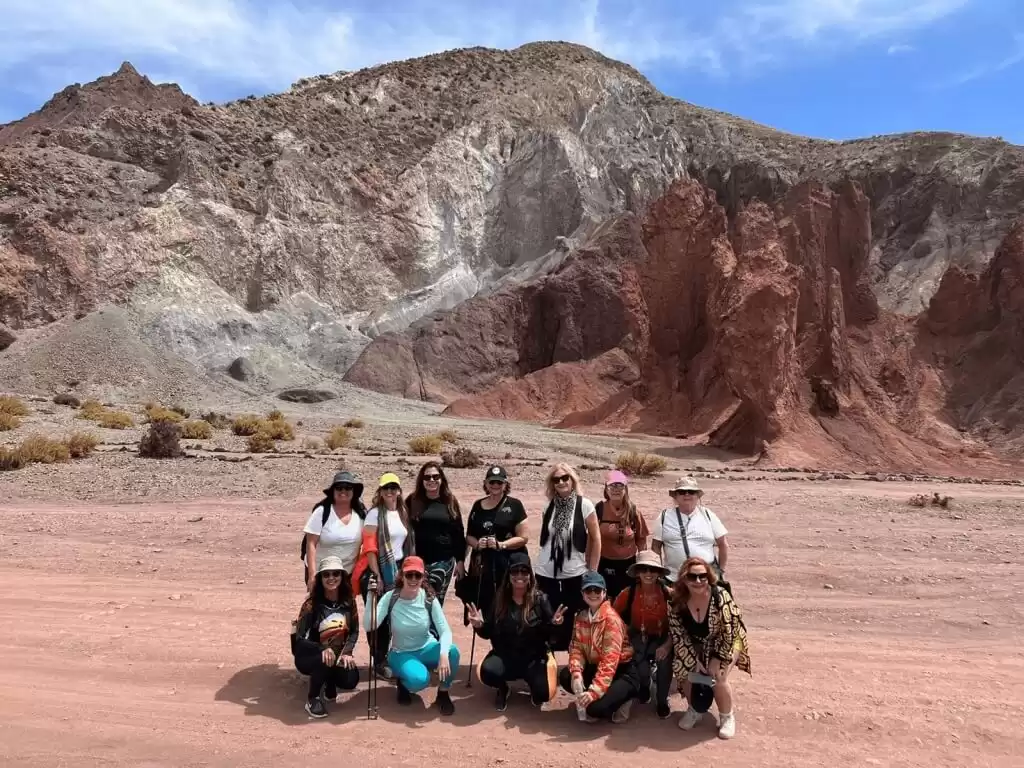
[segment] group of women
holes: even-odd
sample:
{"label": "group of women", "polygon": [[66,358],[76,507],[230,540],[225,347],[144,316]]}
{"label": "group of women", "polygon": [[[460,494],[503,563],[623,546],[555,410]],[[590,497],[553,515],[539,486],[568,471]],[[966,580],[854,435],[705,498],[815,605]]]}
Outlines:
{"label": "group of women", "polygon": [[[452,583],[463,604],[463,621],[491,647],[477,669],[480,682],[496,690],[495,707],[505,712],[513,683],[522,682],[538,708],[553,700],[560,688],[573,696],[580,720],[626,722],[635,702],[653,701],[659,718],[671,717],[669,697],[673,679],[688,706],[677,725],[692,729],[715,702],[720,738],[731,738],[736,733],[729,674],[735,667],[750,673],[746,628],[724,574],[728,553],[727,531],[718,516],[702,504],[703,492],[693,477],[683,477],[668,491],[675,504],[661,511],[650,528],[629,497],[629,479],[619,470],[609,473],[597,504],[584,496],[575,469],[561,462],[548,473],[538,552],[532,559],[527,550],[527,513],[522,503],[510,495],[511,485],[503,466],[488,467],[483,480],[484,495],[473,503],[466,523],[440,463],[430,461],[419,469],[414,490],[404,498],[398,476],[389,472],[380,477],[369,510],[361,503],[362,485],[350,472],[339,472],[306,523],[302,552],[308,593],[293,627],[292,648],[297,669],[310,678],[305,710],[315,718],[327,717],[327,702],[359,684],[352,652],[361,627],[354,592],[363,597],[363,620],[375,673],[395,681],[399,703],[407,704],[437,676],[437,706],[442,716],[455,713],[449,690],[462,661],[442,606]],[[568,652],[568,662],[559,672],[555,659],[557,652]]]}

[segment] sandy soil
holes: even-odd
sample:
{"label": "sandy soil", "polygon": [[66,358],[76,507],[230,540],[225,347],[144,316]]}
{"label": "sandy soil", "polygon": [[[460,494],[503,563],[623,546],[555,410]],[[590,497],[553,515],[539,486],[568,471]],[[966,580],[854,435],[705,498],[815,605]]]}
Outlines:
{"label": "sandy soil", "polygon": [[[638,705],[628,725],[581,725],[564,696],[542,713],[517,696],[504,714],[493,711],[491,692],[461,673],[454,694],[458,711],[450,720],[438,717],[429,688],[421,705],[400,709],[389,684],[380,685],[380,720],[366,722],[366,680],[322,721],[310,721],[302,709],[305,683],[292,667],[286,634],[302,597],[297,536],[316,490],[273,498],[202,498],[190,501],[141,503],[23,502],[0,507],[0,759],[3,766],[244,766],[334,764],[428,765],[458,753],[460,765],[619,766],[634,751],[643,760],[712,760],[718,765],[1019,766],[1024,749],[1024,660],[1014,639],[1023,623],[1024,527],[1019,516],[1024,490],[984,486],[927,486],[956,496],[951,509],[908,507],[906,500],[921,484],[846,482],[706,482],[708,502],[732,531],[731,577],[751,631],[754,676],[735,676],[738,733],[734,742],[719,741],[711,716],[690,735]],[[541,468],[528,468],[516,477],[535,524],[539,521]],[[667,498],[656,480],[639,482],[633,494],[651,519]],[[461,603],[452,595],[446,608],[466,659],[471,637],[461,624]],[[478,471],[458,473],[455,490],[468,501],[476,495]],[[361,640],[357,657],[365,665],[367,648]]]}

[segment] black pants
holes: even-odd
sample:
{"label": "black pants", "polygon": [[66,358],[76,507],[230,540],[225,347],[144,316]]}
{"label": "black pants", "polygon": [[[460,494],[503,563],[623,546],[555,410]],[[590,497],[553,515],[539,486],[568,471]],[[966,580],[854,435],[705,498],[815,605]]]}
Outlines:
{"label": "black pants", "polygon": [[332,686],[336,690],[354,690],[359,682],[359,672],[357,668],[346,668],[339,666],[328,667],[322,660],[321,649],[317,648],[299,649],[295,658],[296,669],[302,674],[309,676],[309,684],[308,697],[311,700],[319,696],[322,687],[326,685],[329,698]]}
{"label": "black pants", "polygon": [[601,557],[597,571],[605,577],[608,598],[613,601],[620,592],[634,582],[626,573],[627,569],[636,562],[636,557],[635,556],[625,559],[613,559]]}
{"label": "black pants", "polygon": [[[652,667],[655,662],[656,649],[665,642],[666,638],[647,638],[646,644],[642,641],[639,633],[630,629],[630,639],[634,649],[637,668],[641,688],[638,697],[643,702],[648,702]],[[656,703],[667,703],[673,678],[672,663],[672,653],[670,648],[669,654],[662,662],[657,662],[656,681]]]}
{"label": "black pants", "polygon": [[[616,670],[613,681],[603,696],[588,706],[586,712],[590,717],[609,719],[619,707],[629,700],[636,697],[640,690],[640,682],[635,659],[621,663]],[[571,683],[571,674],[568,667],[560,669],[559,678],[559,685],[567,692],[573,695]],[[584,686],[590,687],[597,669],[596,665],[586,664],[583,671]]]}
{"label": "black pants", "polygon": [[557,610],[559,606],[565,606],[566,610],[563,623],[552,628],[551,636],[551,647],[553,651],[567,651],[570,645],[575,615],[584,605],[581,588],[582,584],[582,576],[558,579],[537,575],[536,580],[541,591],[548,597],[552,610]]}
{"label": "black pants", "polygon": [[525,659],[507,654],[503,656],[491,651],[482,661],[479,674],[482,683],[488,687],[501,688],[511,681],[524,680],[529,688],[533,703],[538,706],[551,699],[553,692],[550,687],[554,681],[549,681],[547,659]]}

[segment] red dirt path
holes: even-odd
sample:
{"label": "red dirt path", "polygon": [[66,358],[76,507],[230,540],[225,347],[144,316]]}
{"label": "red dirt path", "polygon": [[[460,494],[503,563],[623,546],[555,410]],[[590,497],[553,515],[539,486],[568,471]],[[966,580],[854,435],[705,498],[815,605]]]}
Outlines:
{"label": "red dirt path", "polygon": [[[581,725],[563,697],[551,712],[537,712],[517,696],[503,715],[493,711],[491,693],[477,682],[466,689],[464,668],[455,690],[457,715],[442,720],[433,708],[398,708],[391,685],[380,685],[380,720],[366,723],[365,682],[323,722],[310,721],[302,709],[304,684],[291,665],[286,634],[301,597],[298,533],[309,506],[308,499],[107,506],[0,506],[0,764],[8,768],[48,766],[116,766],[419,765],[621,766],[628,760],[739,766],[1021,766],[1024,759],[1024,659],[1019,649],[1024,577],[1021,489],[957,486],[945,490],[956,497],[952,510],[910,508],[905,502],[920,486],[866,483],[711,483],[707,501],[731,528],[732,564],[729,571],[750,630],[754,676],[735,675],[737,738],[720,742],[710,717],[690,735],[638,705],[628,725]],[[648,481],[633,494],[651,518],[666,497]],[[461,625],[461,603],[451,594],[446,609],[466,659],[470,636]],[[522,494],[536,526],[541,502],[537,494]],[[365,664],[366,646],[361,639],[357,657]]]}

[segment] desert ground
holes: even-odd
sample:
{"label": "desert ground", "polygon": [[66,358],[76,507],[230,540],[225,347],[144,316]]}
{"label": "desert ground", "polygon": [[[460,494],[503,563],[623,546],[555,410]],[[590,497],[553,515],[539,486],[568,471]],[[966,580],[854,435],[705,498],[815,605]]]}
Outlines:
{"label": "desert ground", "polygon": [[[671,451],[668,442],[566,432],[515,424],[459,421],[385,409],[371,416],[353,446],[337,454],[247,455],[228,431],[176,460],[146,460],[133,454],[139,431],[98,431],[106,444],[88,459],[0,473],[0,764],[6,767],[97,766],[435,765],[620,766],[627,760],[738,766],[1019,766],[1024,764],[1024,660],[1018,645],[1024,607],[1024,486],[813,478],[795,473],[760,473],[693,448]],[[738,736],[721,742],[711,715],[691,734],[674,726],[682,705],[673,697],[674,718],[659,722],[650,706],[636,705],[628,725],[580,724],[564,694],[545,712],[516,695],[505,713],[494,712],[492,692],[459,672],[454,718],[438,717],[431,688],[410,708],[398,707],[391,684],[379,685],[379,720],[367,721],[366,642],[357,645],[364,681],[320,722],[303,712],[305,682],[292,667],[287,633],[303,597],[298,550],[301,526],[331,474],[342,461],[370,484],[384,470],[396,469],[410,486],[421,457],[406,455],[407,436],[440,427],[454,428],[483,458],[506,464],[530,517],[535,552],[545,466],[562,457],[581,467],[586,493],[597,497],[604,466],[624,447],[663,450],[674,455],[664,475],[636,481],[631,493],[650,521],[669,500],[664,489],[676,473],[697,472],[712,507],[731,530],[730,577],[749,629],[754,675],[733,674]],[[38,404],[23,430],[65,431],[75,426],[70,410]],[[480,491],[483,468],[447,470],[466,509]],[[466,664],[471,646],[459,599],[451,592],[445,608]],[[286,413],[304,423],[297,432],[322,433],[337,416],[311,406]],[[952,495],[950,507],[908,505],[913,493]],[[476,662],[486,653],[486,643],[476,643]]]}

